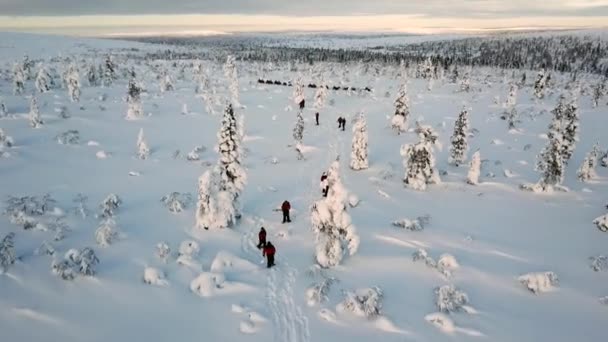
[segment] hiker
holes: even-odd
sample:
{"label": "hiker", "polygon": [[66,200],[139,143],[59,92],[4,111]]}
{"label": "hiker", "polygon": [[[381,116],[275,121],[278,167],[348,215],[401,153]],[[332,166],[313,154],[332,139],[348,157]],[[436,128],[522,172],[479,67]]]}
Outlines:
{"label": "hiker", "polygon": [[318,127],[319,123],[319,112],[316,112],[315,115],[316,124]]}
{"label": "hiker", "polygon": [[339,117],[337,123],[338,121],[339,127],[337,128],[342,128],[342,132],[343,131],[345,130],[346,119],[342,117]]}
{"label": "hiker", "polygon": [[345,131],[346,120],[343,116],[342,119],[342,131]]}
{"label": "hiker", "polygon": [[274,254],[276,253],[276,249],[275,248],[270,241],[268,241],[263,249],[263,254],[267,259],[267,268],[272,268],[270,267],[275,266],[274,261]]}
{"label": "hiker", "polygon": [[300,109],[304,109],[305,107],[305,99],[302,99],[299,103],[299,107]]}
{"label": "hiker", "polygon": [[261,229],[258,235],[259,241],[257,248],[260,249],[264,248],[266,244],[266,232],[264,227],[261,227]]}
{"label": "hiker", "polygon": [[321,175],[320,189],[321,187],[323,197],[327,197],[329,186],[327,178],[327,172],[323,172],[322,177]]}
{"label": "hiker", "polygon": [[282,223],[291,222],[290,215],[290,211],[291,207],[290,203],[286,200],[282,203],[281,210],[283,214],[283,219]]}
{"label": "hiker", "polygon": [[338,128],[340,129],[342,125],[342,117],[338,117],[337,121],[338,123]]}

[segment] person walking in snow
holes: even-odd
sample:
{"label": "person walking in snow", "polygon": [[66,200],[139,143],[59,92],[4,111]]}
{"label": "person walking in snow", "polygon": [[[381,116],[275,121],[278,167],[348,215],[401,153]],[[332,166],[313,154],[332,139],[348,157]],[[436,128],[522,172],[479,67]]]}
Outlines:
{"label": "person walking in snow", "polygon": [[342,131],[346,131],[345,130],[346,119],[343,117],[339,117],[337,121],[339,125],[338,129],[342,128]]}
{"label": "person walking in snow", "polygon": [[318,127],[319,123],[319,112],[316,112],[315,115],[316,124]]}
{"label": "person walking in snow", "polygon": [[265,247],[266,243],[266,231],[264,227],[261,227],[261,229],[259,233],[258,234],[259,242],[257,246],[258,249],[261,249]]}
{"label": "person walking in snow", "polygon": [[282,223],[291,222],[290,215],[290,211],[291,207],[290,203],[286,200],[282,203],[281,210],[283,214],[283,219]]}
{"label": "person walking in snow", "polygon": [[274,256],[276,252],[275,248],[270,241],[268,241],[265,246],[263,250],[263,254],[267,259],[267,268],[272,268],[270,267],[275,266],[274,260]]}
{"label": "person walking in snow", "polygon": [[323,172],[322,177],[321,175],[320,188],[321,188],[323,197],[327,197],[329,186],[327,178],[327,172]]}

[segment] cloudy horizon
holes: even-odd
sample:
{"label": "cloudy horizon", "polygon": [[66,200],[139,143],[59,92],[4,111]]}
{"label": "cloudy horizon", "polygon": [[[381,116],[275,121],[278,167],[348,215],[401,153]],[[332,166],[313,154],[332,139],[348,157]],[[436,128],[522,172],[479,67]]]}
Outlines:
{"label": "cloudy horizon", "polygon": [[608,0],[546,0],[541,3],[518,0],[507,1],[495,0],[427,0],[423,2],[413,1],[374,0],[309,0],[305,2],[296,2],[281,0],[228,0],[219,2],[210,0],[54,0],[0,0],[0,30],[88,35],[148,32],[170,33],[175,32],[196,32],[219,33],[265,31],[372,31],[395,32],[470,31],[488,29],[536,28],[586,28],[605,27],[608,22]]}

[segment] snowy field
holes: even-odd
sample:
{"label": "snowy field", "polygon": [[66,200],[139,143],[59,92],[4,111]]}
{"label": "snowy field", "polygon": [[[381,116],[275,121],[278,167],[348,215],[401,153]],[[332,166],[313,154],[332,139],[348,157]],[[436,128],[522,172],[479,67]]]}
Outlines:
{"label": "snowy field", "polygon": [[[0,128],[13,140],[12,146],[0,146],[0,197],[5,210],[11,197],[51,195],[43,211],[18,224],[8,214],[0,215],[0,239],[13,231],[16,260],[0,276],[0,330],[5,341],[313,341],[605,341],[608,334],[608,260],[599,258],[593,270],[591,257],[608,255],[608,235],[593,224],[595,218],[605,214],[608,200],[608,168],[597,165],[597,176],[585,183],[577,180],[577,170],[596,141],[603,154],[608,146],[608,108],[605,95],[597,107],[592,107],[592,87],[600,80],[594,75],[580,75],[577,93],[580,119],[580,139],[566,168],[564,182],[567,192],[536,193],[520,190],[520,184],[537,182],[536,157],[546,144],[551,113],[571,76],[554,73],[542,99],[535,98],[532,85],[538,71],[527,71],[527,85],[519,89],[515,104],[520,120],[512,130],[501,118],[511,83],[521,79],[521,70],[472,69],[469,92],[446,76],[430,81],[415,77],[413,64],[403,78],[398,66],[384,67],[376,74],[354,65],[298,65],[296,72],[281,64],[266,70],[266,78],[293,82],[300,74],[306,85],[322,73],[329,84],[373,88],[373,93],[330,90],[317,127],[314,123],[314,89],[305,88],[303,160],[297,159],[292,132],[298,114],[291,87],[258,84],[260,65],[242,61],[237,62],[240,103],[234,113],[244,118],[243,164],[248,180],[241,197],[242,217],[233,228],[204,230],[195,227],[198,177],[218,162],[217,135],[230,88],[221,65],[201,60],[209,80],[205,99],[195,92],[198,84],[193,79],[193,61],[136,61],[123,58],[123,49],[134,48],[134,54],[168,48],[132,42],[0,34],[0,104],[5,102],[7,115],[0,119]],[[339,266],[322,270],[315,266],[315,237],[311,229],[311,205],[320,199],[319,177],[338,156],[343,187],[360,202],[346,207],[361,241],[356,255],[346,255]],[[404,186],[404,169],[401,145],[418,141],[414,121],[432,126],[440,138],[434,150],[440,182],[420,191]],[[68,57],[78,67],[82,92],[78,102],[73,102],[58,76],[51,91],[39,94],[34,83],[40,62],[60,74],[69,67]],[[92,248],[99,260],[94,275],[75,274],[74,280],[64,280],[51,269],[72,249]],[[448,163],[453,125],[464,104],[470,109],[467,161],[458,167]],[[369,138],[369,169],[357,171],[349,169],[354,122],[361,111],[366,115]],[[111,86],[89,86],[86,75],[89,63],[101,64],[110,51],[119,69]],[[407,79],[410,113],[408,131],[398,135],[390,128],[397,95],[402,80]],[[116,225],[112,239],[98,239],[100,204],[109,194],[117,194],[123,202],[113,214]],[[143,118],[126,121],[128,72],[132,67],[143,86]],[[25,53],[35,63],[22,95],[13,95],[12,63],[21,62]],[[267,270],[257,246],[257,231],[263,225],[277,250],[276,268]],[[355,298],[357,289],[381,288],[381,306],[367,301],[361,310],[350,311],[343,298]],[[478,149],[482,159],[479,185],[467,184],[468,162]],[[173,214],[160,199],[174,192],[183,193],[184,210]],[[36,96],[43,124],[33,129],[30,124],[30,95]],[[292,203],[292,223],[283,225],[277,209],[285,199]],[[145,160],[138,158],[136,142],[141,128],[151,152]],[[306,296],[313,285],[325,285],[326,298],[316,301]],[[158,74],[166,70],[175,89],[161,92]],[[58,144],[58,136],[69,130],[79,131],[77,142]],[[157,246],[164,241],[171,251],[161,259]],[[533,293],[519,277],[531,273]],[[346,117],[346,131],[337,130],[337,117]],[[397,220],[413,230],[392,225]]]}

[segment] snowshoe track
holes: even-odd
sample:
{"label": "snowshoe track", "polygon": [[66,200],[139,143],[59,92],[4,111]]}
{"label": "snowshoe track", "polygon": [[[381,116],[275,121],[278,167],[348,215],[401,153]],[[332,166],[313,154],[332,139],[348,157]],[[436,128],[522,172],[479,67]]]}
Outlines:
{"label": "snowshoe track", "polygon": [[267,284],[267,296],[268,306],[271,312],[274,329],[274,342],[306,342],[310,341],[310,336],[307,317],[303,313],[300,307],[295,304],[294,300],[293,287],[295,283],[296,273],[295,269],[286,264],[269,269]]}

